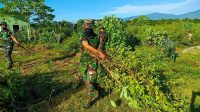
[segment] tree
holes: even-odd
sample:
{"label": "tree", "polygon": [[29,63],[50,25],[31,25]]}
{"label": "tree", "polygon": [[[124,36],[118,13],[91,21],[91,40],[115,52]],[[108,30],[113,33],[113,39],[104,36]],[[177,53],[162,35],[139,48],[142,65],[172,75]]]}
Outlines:
{"label": "tree", "polygon": [[51,7],[49,7],[44,4],[45,0],[17,0],[17,3],[16,0],[0,0],[0,4],[1,2],[3,5],[2,9],[1,7],[0,9],[0,13],[5,15],[6,13],[6,15],[10,14],[8,15],[17,14],[21,14],[25,16],[29,19],[29,18],[33,18],[34,21],[37,22],[52,21],[55,17],[56,16],[51,13],[54,11]]}
{"label": "tree", "polygon": [[84,24],[84,20],[83,19],[79,19],[76,24],[75,30],[78,31],[78,32],[82,30],[82,25]]}
{"label": "tree", "polygon": [[150,21],[150,19],[146,16],[141,16],[137,18],[136,19],[136,25],[140,25],[138,26],[145,25],[149,25]]}

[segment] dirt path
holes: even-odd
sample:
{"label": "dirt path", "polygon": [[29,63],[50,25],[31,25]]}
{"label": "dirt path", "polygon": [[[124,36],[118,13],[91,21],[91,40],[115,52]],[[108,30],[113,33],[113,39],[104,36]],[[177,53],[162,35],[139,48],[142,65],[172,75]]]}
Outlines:
{"label": "dirt path", "polygon": [[[73,61],[74,58],[78,58],[77,54],[72,52],[64,51],[59,51],[55,53],[55,51],[47,51],[49,50],[43,51],[37,50],[32,53],[22,52],[16,51],[14,51],[18,53],[17,54],[13,54],[14,59],[14,65],[16,69],[16,66],[19,67],[20,71],[21,71],[22,75],[30,75],[34,74],[32,72],[34,68],[45,65],[50,64],[51,64],[51,67],[48,69],[51,69],[51,71],[60,71],[64,70],[69,66],[76,65],[78,64],[77,60],[75,61]],[[2,60],[5,58],[2,56],[0,56],[0,59]]]}
{"label": "dirt path", "polygon": [[188,52],[192,52],[198,49],[200,50],[200,46],[192,46],[194,47],[190,47],[185,49],[181,51],[181,54],[188,53]]}

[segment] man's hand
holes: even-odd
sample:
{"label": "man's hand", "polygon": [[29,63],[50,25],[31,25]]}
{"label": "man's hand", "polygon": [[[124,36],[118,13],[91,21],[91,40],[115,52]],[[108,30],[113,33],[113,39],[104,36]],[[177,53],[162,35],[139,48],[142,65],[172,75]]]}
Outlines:
{"label": "man's hand", "polygon": [[19,48],[20,44],[20,43],[16,43],[16,44]]}
{"label": "man's hand", "polygon": [[106,55],[104,53],[100,52],[98,53],[98,57],[104,60],[106,57]]}
{"label": "man's hand", "polygon": [[12,34],[11,36],[12,40],[19,46],[20,44],[17,40]]}

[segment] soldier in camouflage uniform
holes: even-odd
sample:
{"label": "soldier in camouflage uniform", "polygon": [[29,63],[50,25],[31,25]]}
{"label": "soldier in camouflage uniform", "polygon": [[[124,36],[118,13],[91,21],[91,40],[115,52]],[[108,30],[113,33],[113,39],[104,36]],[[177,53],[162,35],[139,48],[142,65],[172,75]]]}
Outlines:
{"label": "soldier in camouflage uniform", "polygon": [[100,51],[98,50],[99,40],[98,36],[94,33],[92,26],[92,20],[86,20],[84,23],[83,27],[84,31],[81,33],[80,38],[82,45],[82,53],[80,62],[81,66],[81,73],[83,76],[83,81],[84,81],[86,86],[89,99],[88,103],[84,106],[86,109],[91,107],[92,105],[92,100],[95,95],[94,90],[97,90],[99,94],[99,97],[103,96],[102,95],[102,88],[98,85],[97,80],[97,60],[96,56],[97,56],[101,59],[105,59],[106,56]]}
{"label": "soldier in camouflage uniform", "polygon": [[8,66],[7,69],[12,69],[13,65],[12,57],[11,57],[14,44],[13,41],[19,45],[19,43],[8,28],[7,27],[7,23],[5,22],[1,22],[0,25],[1,26],[0,37],[2,39],[3,47],[4,51],[5,49],[6,58],[8,62]]}
{"label": "soldier in camouflage uniform", "polygon": [[103,52],[104,54],[106,51],[106,47],[105,46],[107,41],[108,43],[108,36],[107,35],[104,27],[101,27],[99,33],[99,39],[100,43],[99,46],[99,50]]}
{"label": "soldier in camouflage uniform", "polygon": [[[106,44],[108,41],[108,36],[107,35],[104,27],[101,27],[99,30],[99,48],[98,48],[101,52],[106,53]],[[107,74],[106,70],[101,63],[100,65],[99,63],[98,68],[98,78],[102,78]],[[109,76],[108,78],[110,78]]]}
{"label": "soldier in camouflage uniform", "polygon": [[189,45],[191,48],[193,41],[192,43],[192,38],[193,36],[192,31],[189,31],[188,34]]}

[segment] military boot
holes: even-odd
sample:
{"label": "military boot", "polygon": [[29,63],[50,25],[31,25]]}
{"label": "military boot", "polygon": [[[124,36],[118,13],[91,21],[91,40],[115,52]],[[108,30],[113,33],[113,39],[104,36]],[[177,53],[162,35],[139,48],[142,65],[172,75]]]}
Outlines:
{"label": "military boot", "polygon": [[98,98],[103,98],[105,94],[105,89],[103,89],[97,82],[96,84],[95,82],[94,87],[98,92]]}

